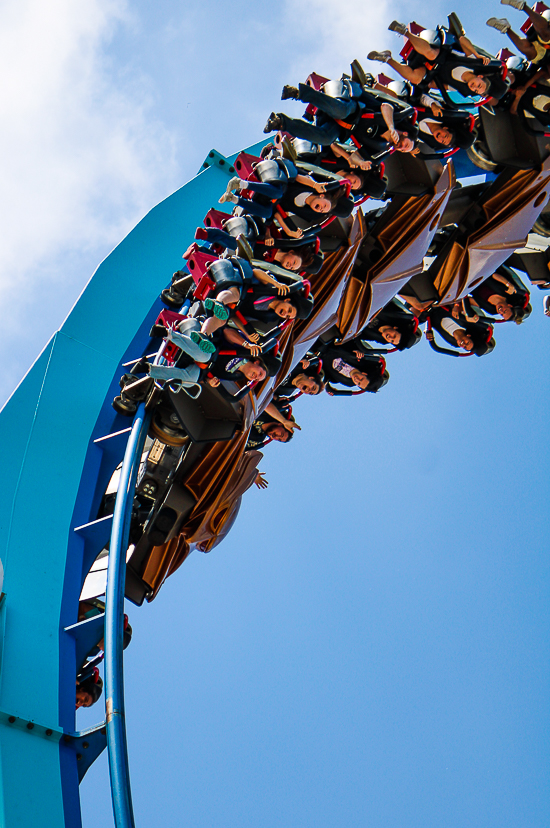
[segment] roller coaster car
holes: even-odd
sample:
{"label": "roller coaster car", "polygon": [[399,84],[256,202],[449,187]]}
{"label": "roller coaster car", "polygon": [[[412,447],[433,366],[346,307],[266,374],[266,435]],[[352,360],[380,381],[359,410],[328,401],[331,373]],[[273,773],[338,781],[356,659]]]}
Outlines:
{"label": "roller coaster car", "polygon": [[353,222],[353,218],[341,218],[337,217],[324,227],[319,230],[318,234],[320,241],[320,249],[326,254],[331,253],[343,247],[347,247]]}
{"label": "roller coaster car", "polygon": [[541,165],[549,156],[548,138],[545,134],[545,128],[535,119],[529,119],[529,128],[526,128],[525,120],[506,111],[481,106],[477,123],[478,137],[472,147],[466,150],[468,156],[475,165],[486,171],[494,171],[504,167],[511,167],[517,169],[532,169]]}
{"label": "roller coaster car", "polygon": [[[203,400],[203,393],[195,402],[169,390],[163,392],[153,414],[150,435],[155,438],[136,492],[137,507],[132,528],[135,547],[127,567],[126,596],[137,604],[153,599],[165,578],[181,564],[193,545],[205,552],[210,551],[228,531],[238,511],[242,494],[254,481],[261,452],[244,452],[249,425],[271,398],[273,379],[266,381],[240,403],[243,412],[238,420],[226,411],[226,423],[218,410],[213,428],[225,428],[225,439],[207,443],[189,440],[188,433],[195,438],[205,436],[202,412],[194,432],[197,411],[191,406]],[[320,272],[312,277],[312,289],[317,297],[313,312],[307,320],[299,320],[285,330],[281,338],[283,361],[279,377],[280,381],[308,349],[308,345],[334,321],[340,298],[365,232],[364,218],[360,215],[349,221],[345,235],[341,232],[343,225],[337,225],[339,243],[337,249],[329,255]],[[231,440],[227,439],[243,421],[247,425]],[[213,389],[207,388],[204,402],[217,394]],[[257,399],[255,410],[252,397]]]}
{"label": "roller coaster car", "polygon": [[344,339],[353,338],[381,308],[389,302],[414,273],[421,271],[424,258],[438,227],[455,183],[453,164],[449,161],[445,167],[439,166],[440,173],[435,183],[424,196],[396,196],[381,210],[367,216],[368,232],[361,246],[354,269],[339,307],[337,325]]}
{"label": "roller coaster car", "polygon": [[[160,473],[160,480],[154,479],[158,477],[148,462],[147,470],[141,483],[136,492],[136,498],[143,498],[143,492],[153,491],[155,485],[164,492],[162,496],[157,496],[141,529],[141,536],[135,540],[135,547],[127,565],[126,587],[125,592],[127,598],[140,606],[146,597],[150,596],[156,585],[156,576],[161,565],[155,550],[168,544],[176,537],[183,522],[191,513],[197,502],[184,487],[175,483],[168,485],[163,484],[163,472]],[[169,450],[164,446],[164,451]]]}
{"label": "roller coaster car", "polygon": [[[206,383],[201,384],[200,394],[196,396],[188,394],[185,388],[175,389],[179,384],[167,382],[162,389],[148,376],[138,379],[132,374],[125,374],[121,379],[121,395],[113,400],[113,405],[120,413],[133,414],[139,401],[147,400],[147,406],[154,409],[151,420],[150,435],[166,445],[180,447],[189,440],[196,443],[230,440],[241,425],[246,406],[239,402],[232,402],[225,385],[234,386],[225,382],[218,391]],[[176,328],[186,317],[173,311],[164,310],[159,315],[150,332],[151,337],[165,337],[169,329]],[[174,343],[165,340],[162,353],[169,363],[173,363],[181,352]],[[140,374],[148,366],[137,363],[133,370]]]}
{"label": "roller coaster car", "polygon": [[367,230],[363,214],[360,209],[354,216],[348,219],[336,220],[322,230],[322,243],[333,241],[335,246],[326,256],[322,267],[319,272],[310,276],[311,290],[315,297],[315,303],[311,315],[305,320],[296,320],[293,325],[284,331],[280,341],[282,364],[275,381],[265,385],[256,392],[259,413],[270,400],[274,387],[284,379],[303,357],[311,345],[321,334],[335,323],[340,303],[353,269],[361,245]]}
{"label": "roller coaster car", "polygon": [[514,250],[524,245],[530,229],[549,198],[550,158],[539,169],[520,170],[507,167],[492,183],[455,190],[441,221],[444,232],[439,235],[435,251],[436,257],[427,270],[415,276],[409,281],[403,294],[424,302],[448,303],[463,298],[507,260]]}
{"label": "roller coaster car", "polygon": [[127,566],[126,597],[138,604],[155,597],[166,577],[174,572],[183,562],[194,545],[205,553],[211,550],[229,530],[239,509],[242,494],[252,485],[257,473],[257,465],[263,454],[256,451],[244,452],[247,436],[246,431],[234,441],[202,445],[191,443],[176,459],[170,458],[163,465],[163,454],[170,450],[154,443],[148,457],[144,473],[136,491],[137,499],[150,490],[152,507],[141,527],[141,532]]}
{"label": "roller coaster car", "polygon": [[[181,484],[181,478],[200,458],[205,451],[205,444],[194,444],[187,436],[179,445],[175,445],[172,434],[168,435],[163,424],[162,429],[162,439],[155,438],[142,464],[141,475],[136,490],[130,536],[134,549],[127,564],[126,597],[140,606],[146,597],[150,597],[156,584],[156,574],[161,563],[155,551],[156,547],[163,547],[176,537],[183,522],[193,510],[197,499]],[[150,434],[158,432],[153,418]],[[166,442],[167,437],[171,439],[171,443]]]}

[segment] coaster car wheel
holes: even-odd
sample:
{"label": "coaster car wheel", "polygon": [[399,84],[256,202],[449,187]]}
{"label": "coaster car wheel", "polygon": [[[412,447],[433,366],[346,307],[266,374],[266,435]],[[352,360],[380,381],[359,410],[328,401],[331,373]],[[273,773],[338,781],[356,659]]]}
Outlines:
{"label": "coaster car wheel", "polygon": [[172,288],[167,288],[162,291],[160,295],[161,301],[168,307],[172,309],[179,309],[183,305],[184,301],[184,297],[176,293],[172,292]]}
{"label": "coaster car wheel", "polygon": [[546,214],[541,214],[537,219],[533,225],[532,232],[547,238],[550,237],[550,215]]}
{"label": "coaster car wheel", "polygon": [[179,309],[183,304],[187,296],[194,285],[194,280],[192,275],[185,271],[176,271],[173,275],[170,287],[162,291],[160,297],[162,302],[169,307],[173,309]]}
{"label": "coaster car wheel", "polygon": [[175,412],[167,410],[163,407],[159,407],[155,412],[151,421],[150,430],[150,435],[156,438],[161,442],[174,447],[180,447],[189,441],[189,437],[183,429]]}
{"label": "coaster car wheel", "polygon": [[124,397],[121,394],[113,399],[112,405],[116,412],[121,414],[125,416],[134,416],[137,410],[137,403]]}
{"label": "coaster car wheel", "polygon": [[124,389],[124,386],[128,383],[134,379],[134,378],[131,374],[127,373],[126,373],[121,376],[121,377],[119,381],[119,385],[121,389]]}
{"label": "coaster car wheel", "polygon": [[138,403],[142,402],[148,399],[154,389],[154,383],[153,379],[147,376],[137,379],[135,375],[131,374],[125,374],[121,377],[120,384],[122,390],[121,394],[114,399],[112,404],[116,411],[127,416],[132,416],[136,413]]}
{"label": "coaster car wheel", "polygon": [[466,150],[466,153],[468,157],[476,166],[485,171],[492,172],[500,168],[498,164],[491,160],[488,151],[487,145],[482,141],[476,140],[473,145]]}
{"label": "coaster car wheel", "polygon": [[154,409],[158,403],[162,392],[161,388],[154,384],[146,399],[145,408],[146,411],[150,411]]}

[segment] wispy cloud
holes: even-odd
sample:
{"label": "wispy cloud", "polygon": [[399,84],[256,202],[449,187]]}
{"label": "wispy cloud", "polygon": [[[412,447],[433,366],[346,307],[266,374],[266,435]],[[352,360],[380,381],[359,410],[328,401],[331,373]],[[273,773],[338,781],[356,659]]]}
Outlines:
{"label": "wispy cloud", "polygon": [[388,43],[401,49],[401,45],[387,30],[389,22],[404,11],[405,3],[385,0],[375,3],[362,0],[348,0],[344,4],[333,0],[285,0],[286,17],[299,46],[295,51],[291,66],[294,74],[302,76],[314,71],[335,79],[349,69],[349,63],[356,58],[367,68],[367,53],[373,49],[386,47]]}
{"label": "wispy cloud", "polygon": [[0,239],[0,296],[7,298],[24,273],[27,284],[44,266],[51,274],[51,264],[58,254],[112,245],[119,240],[143,213],[168,192],[176,168],[173,137],[162,124],[147,117],[152,97],[146,77],[117,75],[106,48],[120,26],[131,22],[125,0],[88,0],[84,3],[71,0],[7,0],[0,9],[0,109],[2,124],[0,135],[0,217],[2,228]]}

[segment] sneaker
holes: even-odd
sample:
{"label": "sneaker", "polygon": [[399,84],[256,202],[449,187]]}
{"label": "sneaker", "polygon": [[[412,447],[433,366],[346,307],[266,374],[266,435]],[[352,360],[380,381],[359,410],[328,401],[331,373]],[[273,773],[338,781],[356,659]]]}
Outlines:
{"label": "sneaker", "polygon": [[386,49],[384,52],[369,52],[367,56],[368,60],[376,60],[380,63],[387,63],[391,58],[391,52]]}
{"label": "sneaker", "polygon": [[226,192],[218,199],[218,203],[222,204],[227,202],[238,203],[237,197],[231,192]]}
{"label": "sneaker", "polygon": [[206,310],[211,313],[218,319],[225,321],[229,318],[229,312],[225,305],[218,301],[210,298],[206,298],[203,303]]}
{"label": "sneaker", "polygon": [[226,187],[226,192],[229,193],[239,189],[241,184],[241,179],[237,176],[233,176],[229,181]]}
{"label": "sneaker", "polygon": [[374,51],[370,52],[367,56],[368,59],[371,60],[384,63],[388,63],[392,56],[390,50],[385,50],[381,52]]}
{"label": "sneaker", "polygon": [[490,27],[494,28],[501,32],[505,34],[511,27],[510,22],[505,18],[501,18],[491,17],[486,21],[486,25]]}
{"label": "sneaker", "polygon": [[272,112],[269,117],[264,128],[263,132],[266,134],[283,129],[283,122],[280,114]]}
{"label": "sneaker", "polygon": [[215,352],[216,347],[212,341],[205,335],[198,331],[191,331],[190,336],[191,340],[198,346],[201,351],[207,354],[211,354]]}
{"label": "sneaker", "polygon": [[388,30],[395,32],[400,35],[406,36],[408,33],[408,29],[406,25],[395,20],[392,21],[388,27]]}
{"label": "sneaker", "polygon": [[543,306],[544,314],[550,317],[550,295],[546,295],[543,299]]}
{"label": "sneaker", "polygon": [[[198,240],[202,240],[207,241],[208,239],[208,234],[206,229],[202,227],[198,227],[196,230],[194,239]],[[184,257],[185,259],[185,255],[184,253]]]}
{"label": "sneaker", "polygon": [[281,95],[281,100],[285,100],[290,99],[299,100],[299,92],[298,88],[286,84],[283,88]]}
{"label": "sneaker", "polygon": [[501,4],[511,6],[521,11],[524,10],[526,4],[524,0],[501,0]]}

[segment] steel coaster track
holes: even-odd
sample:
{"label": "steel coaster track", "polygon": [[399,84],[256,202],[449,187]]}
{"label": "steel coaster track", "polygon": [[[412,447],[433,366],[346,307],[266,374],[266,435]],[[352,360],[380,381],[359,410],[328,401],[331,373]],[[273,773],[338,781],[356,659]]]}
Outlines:
{"label": "steel coaster track", "polygon": [[114,509],[108,567],[105,614],[105,679],[107,740],[113,809],[116,828],[131,828],[135,826],[131,794],[124,709],[123,660],[123,620],[126,561],[131,517],[136,481],[149,423],[150,415],[145,413],[145,406],[143,402],[138,408],[125,451]]}

